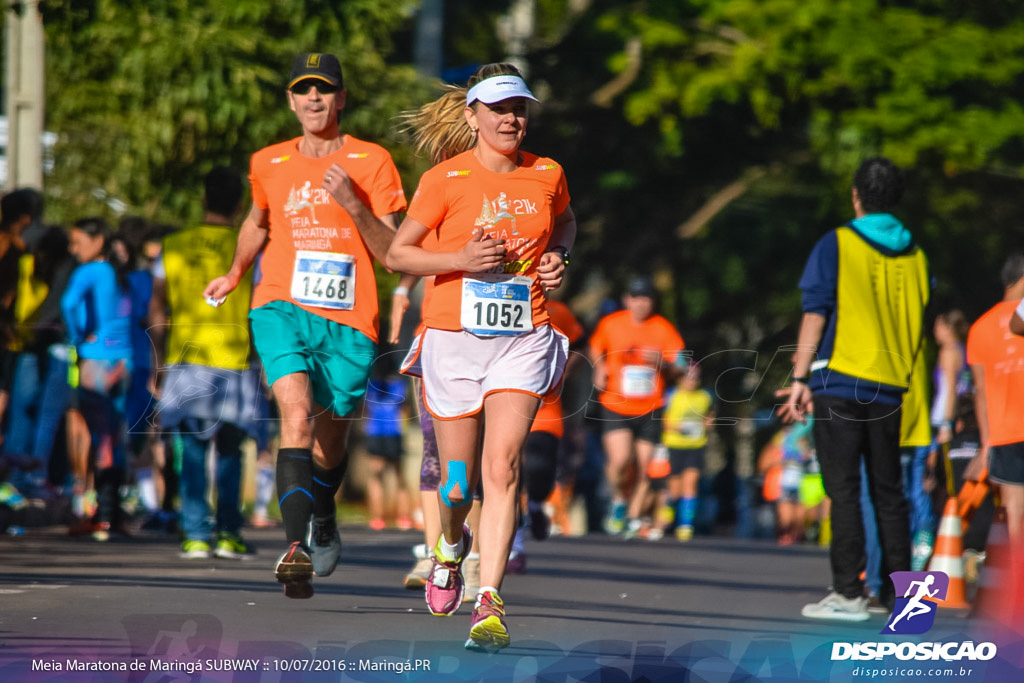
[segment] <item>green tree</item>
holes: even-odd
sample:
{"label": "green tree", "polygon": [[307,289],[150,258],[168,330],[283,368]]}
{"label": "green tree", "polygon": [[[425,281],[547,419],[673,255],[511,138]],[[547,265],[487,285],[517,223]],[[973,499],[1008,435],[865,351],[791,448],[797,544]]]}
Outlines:
{"label": "green tree", "polygon": [[87,213],[107,213],[106,197],[124,201],[129,212],[177,224],[197,217],[202,175],[217,163],[247,170],[249,154],[264,145],[299,134],[284,95],[285,82],[295,54],[308,51],[334,51],[342,61],[349,101],[342,127],[356,135],[379,141],[387,140],[392,115],[425,99],[429,88],[410,67],[389,63],[392,34],[412,20],[409,0],[351,0],[341,3],[324,0],[239,0],[230,4],[189,0],[94,0],[90,2],[48,2],[43,6],[47,40],[47,129],[59,133],[55,172],[47,181],[50,219],[70,220]]}
{"label": "green tree", "polygon": [[[959,305],[975,315],[994,299],[993,275],[1006,252],[1024,238],[1013,208],[1024,162],[1021,70],[1024,60],[1024,3],[956,0],[694,0],[690,2],[539,2],[548,14],[531,56],[535,79],[552,97],[540,109],[528,142],[565,163],[581,230],[574,266],[585,263],[586,274],[574,273],[569,284],[577,294],[598,285],[613,296],[629,272],[658,272],[666,307],[698,354],[724,349],[759,350],[763,362],[781,344],[793,343],[799,314],[798,280],[805,259],[817,237],[850,217],[849,181],[859,160],[874,153],[888,155],[908,170],[910,191],[899,213],[930,255],[938,308]],[[719,357],[724,366],[739,363],[726,356]]]}

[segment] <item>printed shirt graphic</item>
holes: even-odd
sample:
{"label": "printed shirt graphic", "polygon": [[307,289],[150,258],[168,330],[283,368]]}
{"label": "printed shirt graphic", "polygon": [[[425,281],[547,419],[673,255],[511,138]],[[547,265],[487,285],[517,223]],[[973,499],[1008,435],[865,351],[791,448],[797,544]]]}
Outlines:
{"label": "printed shirt graphic", "polygon": [[[406,205],[399,175],[388,152],[381,146],[346,135],[343,147],[332,155],[316,159],[303,156],[298,151],[298,138],[262,149],[253,155],[250,165],[250,179],[254,205],[270,212],[270,229],[261,264],[263,276],[254,290],[252,307],[256,308],[272,301],[288,301],[312,313],[358,330],[376,342],[378,331],[378,301],[372,258],[350,216],[322,186],[324,174],[333,163],[338,163],[350,175],[356,195],[379,217],[404,210]],[[349,310],[318,307],[297,303],[290,293],[297,253],[301,251],[344,254],[354,258],[355,288],[354,306]]]}
{"label": "printed shirt graphic", "polygon": [[[599,401],[607,408],[617,413],[636,416],[651,412],[663,404],[664,381],[661,372],[663,364],[675,362],[679,354],[685,347],[684,340],[668,320],[659,315],[654,315],[640,323],[636,323],[628,311],[618,311],[607,316],[600,321],[590,340],[590,348],[595,357],[604,357],[608,377],[606,390],[600,394]],[[627,368],[647,368],[644,358],[646,351],[654,351],[660,354],[661,362],[658,367],[649,367],[651,379],[649,383],[650,391],[638,396],[624,390],[623,371]]]}
{"label": "printed shirt graphic", "polygon": [[[444,252],[460,250],[471,237],[474,229],[482,229],[487,236],[504,240],[508,253],[501,272],[533,278],[530,294],[534,328],[549,321],[544,294],[536,275],[536,267],[548,244],[555,218],[567,209],[570,200],[562,168],[554,161],[524,152],[522,165],[511,173],[495,173],[484,168],[470,150],[428,170],[423,176],[409,207],[409,217],[436,232],[437,240],[424,240],[423,247]],[[424,323],[426,327],[450,330],[461,330],[462,272],[450,272],[436,277],[430,302],[424,306]]]}
{"label": "printed shirt graphic", "polygon": [[970,365],[981,365],[984,369],[984,382],[989,424],[989,444],[996,446],[1024,442],[1024,421],[1020,417],[1024,411],[1024,338],[1009,332],[1009,321],[1017,305],[1016,300],[999,303],[979,318],[970,329],[967,346],[967,360]]}
{"label": "printed shirt graphic", "polygon": [[934,623],[937,607],[936,600],[945,600],[948,591],[949,578],[944,572],[934,571],[919,572],[907,571],[890,573],[895,589],[896,599],[894,608],[886,625],[880,633],[887,634],[922,634],[929,630]]}
{"label": "printed shirt graphic", "polygon": [[[563,386],[561,382],[544,396],[532,424],[531,431],[541,431],[549,433],[559,438],[564,434],[563,414],[561,397]],[[584,330],[569,308],[562,302],[552,299],[547,301],[547,307],[550,317],[551,325],[564,334],[572,345],[582,337]]]}

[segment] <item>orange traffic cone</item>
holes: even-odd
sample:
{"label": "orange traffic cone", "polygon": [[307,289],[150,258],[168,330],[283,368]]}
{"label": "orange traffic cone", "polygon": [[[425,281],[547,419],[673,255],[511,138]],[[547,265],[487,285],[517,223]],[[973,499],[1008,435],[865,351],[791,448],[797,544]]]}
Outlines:
{"label": "orange traffic cone", "polygon": [[939,607],[958,609],[965,609],[971,607],[966,598],[966,587],[963,575],[961,522],[957,500],[951,497],[947,502],[942,516],[932,557],[928,566],[928,571],[940,571],[945,573],[950,581],[945,599],[935,601]]}
{"label": "orange traffic cone", "polygon": [[1006,624],[1010,621],[1012,613],[1012,601],[1007,600],[1004,591],[1010,584],[1010,557],[1009,536],[1005,508],[997,507],[989,530],[985,560],[979,575],[977,592],[970,618],[990,619]]}

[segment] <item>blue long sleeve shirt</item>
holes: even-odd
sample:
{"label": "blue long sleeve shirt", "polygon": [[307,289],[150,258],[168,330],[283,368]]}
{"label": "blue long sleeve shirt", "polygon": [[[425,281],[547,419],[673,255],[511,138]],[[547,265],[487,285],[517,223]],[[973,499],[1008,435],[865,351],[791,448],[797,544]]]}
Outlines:
{"label": "blue long sleeve shirt", "polygon": [[73,272],[61,299],[61,310],[70,343],[76,346],[79,359],[131,361],[132,352],[131,335],[131,299],[119,285],[114,268],[107,262],[97,261],[78,266]]}

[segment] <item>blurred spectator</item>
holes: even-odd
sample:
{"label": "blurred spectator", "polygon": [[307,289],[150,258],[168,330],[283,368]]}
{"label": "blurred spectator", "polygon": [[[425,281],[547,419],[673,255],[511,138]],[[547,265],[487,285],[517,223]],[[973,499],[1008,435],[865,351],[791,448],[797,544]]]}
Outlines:
{"label": "blurred spectator", "polygon": [[[860,468],[863,459],[878,523],[884,575],[910,569],[909,507],[904,495],[899,458],[901,406],[922,341],[923,315],[930,293],[926,257],[904,225],[888,212],[900,202],[904,187],[903,172],[888,159],[877,157],[864,160],[854,175],[851,197],[855,218],[847,224],[829,232],[815,244],[800,281],[803,312],[790,387],[782,392],[789,397],[781,412],[787,421],[804,421],[812,409],[817,418],[812,429],[825,487],[831,500],[832,542],[830,548],[832,591],[819,602],[803,606],[802,615],[809,618],[860,621],[869,619],[860,568],[865,564],[865,537],[860,503]],[[880,601],[890,608],[896,599],[890,581],[881,588]]]}
{"label": "blurred spectator", "polygon": [[[378,531],[387,527],[387,518],[393,518],[398,529],[412,529],[411,503],[402,468],[405,409],[407,396],[406,381],[399,375],[390,356],[385,354],[376,359],[364,400],[366,447],[369,459],[369,477],[367,481],[367,499],[370,528]],[[394,488],[388,485],[389,472],[395,483]],[[393,495],[389,495],[389,489],[393,489]]]}
{"label": "blurred spectator", "polygon": [[24,321],[45,295],[45,291],[40,294],[32,284],[32,257],[28,252],[30,242],[34,243],[43,208],[42,195],[34,189],[26,188],[12,191],[0,198],[0,423],[2,423],[9,403],[14,375],[17,354],[21,347],[16,328],[19,320]]}
{"label": "blurred spectator", "polygon": [[[160,398],[158,409],[161,426],[178,432],[182,446],[180,491],[183,540],[180,557],[187,559],[205,559],[213,555],[228,559],[244,559],[253,553],[241,536],[243,517],[241,510],[242,444],[248,433],[255,435],[257,398],[261,389],[258,375],[250,367],[250,338],[247,319],[251,288],[251,273],[239,279],[236,295],[225,300],[203,299],[204,284],[230,268],[239,234],[233,223],[244,192],[240,174],[228,167],[216,167],[205,176],[204,223],[165,237],[162,254],[153,267],[153,292],[149,309],[157,372],[154,383]],[[207,487],[207,454],[212,444],[215,450],[216,516],[212,522]]]}
{"label": "blurred spectator", "polygon": [[45,288],[45,297],[22,327],[22,350],[18,357],[7,434],[3,450],[32,456],[33,471],[15,477],[13,483],[29,498],[50,499],[54,494],[48,476],[51,458],[69,398],[67,379],[69,352],[64,340],[66,335],[60,308],[60,300],[74,267],[74,262],[68,250],[69,242],[64,229],[58,226],[51,226],[42,234],[31,254],[33,261],[33,279]]}
{"label": "blurred spectator", "polygon": [[[115,533],[125,533],[120,490],[125,478],[125,411],[131,371],[131,302],[127,289],[129,264],[120,260],[115,250],[107,223],[101,218],[87,218],[76,222],[70,233],[70,249],[80,265],[74,270],[60,303],[69,341],[75,347],[78,364],[78,406],[90,433],[90,454],[95,471],[96,511],[91,517],[72,527],[72,534],[91,533],[96,541],[106,541]],[[85,482],[80,473],[75,492],[84,493]]]}

